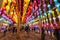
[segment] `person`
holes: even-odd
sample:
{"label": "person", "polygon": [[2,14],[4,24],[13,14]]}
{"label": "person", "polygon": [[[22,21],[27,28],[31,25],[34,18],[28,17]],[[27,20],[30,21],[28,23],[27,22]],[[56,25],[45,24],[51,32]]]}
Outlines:
{"label": "person", "polygon": [[14,25],[12,28],[12,32],[15,33],[17,32],[17,29]]}
{"label": "person", "polygon": [[59,31],[60,30],[56,29],[54,30],[54,34],[57,39],[58,40],[59,40]]}
{"label": "person", "polygon": [[21,26],[20,29],[21,32],[24,28],[24,26]]}
{"label": "person", "polygon": [[30,31],[29,30],[29,26],[26,26],[25,29],[26,32]]}
{"label": "person", "polygon": [[3,32],[3,36],[5,36],[7,31],[6,27],[7,28],[4,24],[1,29],[1,32]]}
{"label": "person", "polygon": [[45,38],[44,28],[42,28],[42,40],[46,39]]}

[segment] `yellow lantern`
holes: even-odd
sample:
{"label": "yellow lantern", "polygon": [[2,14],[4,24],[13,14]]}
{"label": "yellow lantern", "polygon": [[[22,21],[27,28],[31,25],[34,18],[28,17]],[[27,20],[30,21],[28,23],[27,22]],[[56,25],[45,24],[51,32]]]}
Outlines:
{"label": "yellow lantern", "polygon": [[58,10],[57,8],[56,10],[57,14],[60,15],[59,11]]}
{"label": "yellow lantern", "polygon": [[2,7],[5,7],[7,3],[7,0],[3,0]]}
{"label": "yellow lantern", "polygon": [[10,9],[10,6],[8,4],[6,7],[6,13],[7,15]]}
{"label": "yellow lantern", "polygon": [[50,18],[50,13],[48,13],[48,18]]}
{"label": "yellow lantern", "polygon": [[8,0],[8,5],[10,5],[12,1],[10,0]]}
{"label": "yellow lantern", "polygon": [[54,13],[54,11],[52,11],[53,17],[55,16]]}
{"label": "yellow lantern", "polygon": [[13,19],[17,24],[18,22],[18,21],[17,17],[16,12],[14,12]]}

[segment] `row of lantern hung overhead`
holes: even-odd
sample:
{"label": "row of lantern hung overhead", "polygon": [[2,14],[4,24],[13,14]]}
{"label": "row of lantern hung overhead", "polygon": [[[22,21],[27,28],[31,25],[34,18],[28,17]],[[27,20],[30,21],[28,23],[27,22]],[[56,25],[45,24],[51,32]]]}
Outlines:
{"label": "row of lantern hung overhead", "polygon": [[0,14],[1,16],[0,21],[5,21],[10,24],[14,22],[4,13],[6,13],[5,10],[1,9],[0,10]]}
{"label": "row of lantern hung overhead", "polygon": [[[41,1],[38,0],[38,2],[36,0],[34,0],[34,2],[30,2],[26,14],[25,14],[25,19],[24,20],[25,20],[25,22],[29,22],[35,19],[33,19],[37,16],[41,19],[45,18],[46,19],[48,14],[49,19],[51,19],[51,16],[53,16],[53,19],[55,21],[56,18],[55,16],[55,11],[57,12],[56,14],[58,15],[58,18],[60,22],[60,12],[59,11],[60,11],[60,3],[58,2],[58,0],[50,0],[50,3],[47,4],[45,3],[45,0],[42,0],[42,4],[43,4],[43,9],[41,8],[41,3],[40,3]],[[51,8],[51,5],[53,5],[53,2],[54,2],[55,7],[53,6],[53,8]],[[48,11],[45,10],[48,8]],[[43,12],[45,13],[43,14]],[[55,10],[52,10],[55,9]],[[44,10],[42,11],[42,10]],[[43,15],[42,14],[43,14]],[[25,19],[26,19],[26,20]]]}
{"label": "row of lantern hung overhead", "polygon": [[[14,9],[16,5],[16,1],[14,0],[3,0],[1,10],[3,10],[2,13],[2,15],[5,15],[4,18],[10,21],[12,22],[10,23],[17,23],[17,14],[16,16],[17,12],[16,14],[16,9]],[[8,16],[8,17],[7,18],[7,16]]]}

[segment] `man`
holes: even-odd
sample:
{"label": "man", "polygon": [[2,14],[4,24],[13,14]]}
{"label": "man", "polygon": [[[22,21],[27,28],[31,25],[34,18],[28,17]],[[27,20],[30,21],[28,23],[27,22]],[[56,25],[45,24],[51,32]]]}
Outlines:
{"label": "man", "polygon": [[46,39],[45,38],[44,28],[42,28],[42,40]]}

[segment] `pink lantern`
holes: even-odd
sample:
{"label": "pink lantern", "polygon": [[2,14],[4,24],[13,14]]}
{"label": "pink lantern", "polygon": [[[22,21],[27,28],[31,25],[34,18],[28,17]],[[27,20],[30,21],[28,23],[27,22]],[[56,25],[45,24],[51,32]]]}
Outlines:
{"label": "pink lantern", "polygon": [[50,0],[50,4],[52,4],[52,0]]}
{"label": "pink lantern", "polygon": [[38,4],[40,4],[40,0],[38,0]]}
{"label": "pink lantern", "polygon": [[34,6],[38,5],[37,4],[35,0],[34,2]]}
{"label": "pink lantern", "polygon": [[43,4],[44,9],[46,10],[46,4]]}

